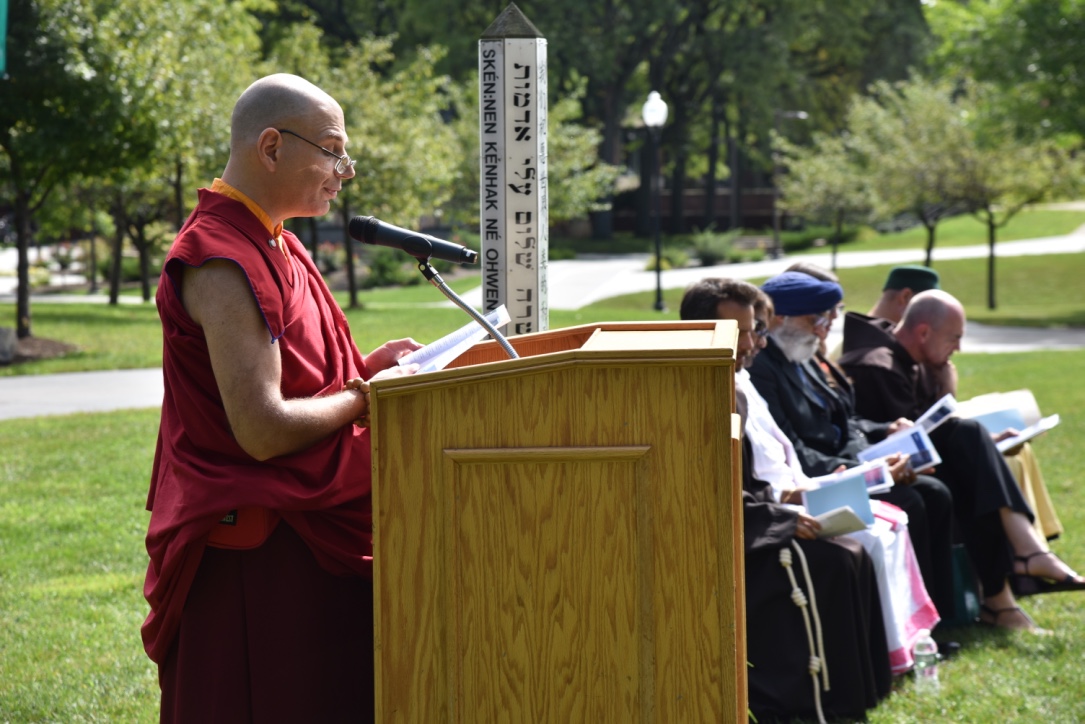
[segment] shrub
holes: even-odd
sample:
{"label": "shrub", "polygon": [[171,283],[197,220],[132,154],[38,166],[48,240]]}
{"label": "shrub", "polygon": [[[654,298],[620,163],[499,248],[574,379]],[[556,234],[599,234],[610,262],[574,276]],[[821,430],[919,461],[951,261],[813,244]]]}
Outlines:
{"label": "shrub", "polygon": [[758,262],[764,260],[766,254],[765,250],[761,248],[741,249],[731,249],[728,254],[727,259],[727,263],[735,263]]}
{"label": "shrub", "polygon": [[[138,256],[123,255],[121,261],[121,283],[140,281],[140,269]],[[112,263],[112,255],[107,255],[98,259],[97,268],[100,279],[106,280],[110,278]],[[161,274],[161,264],[163,260],[152,257],[149,266],[149,275],[152,282]]]}
{"label": "shrub", "polygon": [[383,247],[376,247],[369,251],[368,272],[360,281],[360,286],[366,289],[385,286],[404,286],[417,284],[422,280],[422,276],[415,271],[408,268],[406,258],[403,252],[395,249]]}
{"label": "shrub", "polygon": [[723,233],[714,232],[714,227],[710,226],[702,231],[696,231],[692,236],[692,240],[694,256],[699,260],[701,266],[715,266],[728,259],[732,248],[733,242],[739,232],[735,230]]}
{"label": "shrub", "polygon": [[[809,225],[799,230],[781,232],[780,236],[782,249],[786,252],[800,251],[813,247],[818,240],[823,239],[828,244],[835,234],[835,226],[821,226]],[[841,243],[846,243],[855,240],[859,233],[860,227],[853,225],[844,225],[841,234]]]}
{"label": "shrub", "polygon": [[[672,247],[666,247],[661,250],[660,263],[661,270],[682,268],[688,265],[689,260],[689,256],[684,250]],[[648,260],[645,267],[645,271],[655,271],[656,267],[656,260],[653,253]]]}
{"label": "shrub", "polygon": [[328,274],[337,271],[342,268],[345,262],[345,251],[341,245],[330,241],[322,241],[317,244],[316,260],[316,264],[323,274]]}

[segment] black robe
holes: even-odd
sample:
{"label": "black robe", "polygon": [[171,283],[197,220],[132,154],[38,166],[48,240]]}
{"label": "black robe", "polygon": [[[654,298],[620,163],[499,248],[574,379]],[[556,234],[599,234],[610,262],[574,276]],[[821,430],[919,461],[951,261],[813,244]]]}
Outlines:
{"label": "black robe", "polygon": [[[775,503],[770,485],[752,478],[748,442],[744,446],[743,498],[745,531],[745,567],[749,701],[751,711],[760,723],[781,719],[815,717],[814,694],[807,663],[811,654],[801,610],[791,601],[791,582],[779,560],[779,551],[797,541],[807,559],[822,625],[825,656],[830,678],[830,690],[821,693],[822,708],[827,717],[860,718],[891,690],[891,670],[879,596],[872,562],[860,543],[848,537],[809,541],[794,538],[798,514],[785,506]],[[797,556],[792,548],[793,568],[798,582],[809,600],[810,594]]]}

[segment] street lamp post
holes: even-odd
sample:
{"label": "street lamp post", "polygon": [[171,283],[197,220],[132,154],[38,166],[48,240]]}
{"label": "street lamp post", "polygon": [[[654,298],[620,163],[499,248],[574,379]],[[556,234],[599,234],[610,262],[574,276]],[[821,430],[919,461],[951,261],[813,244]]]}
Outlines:
{"label": "street lamp post", "polygon": [[642,108],[642,117],[652,139],[652,165],[650,177],[654,195],[655,212],[654,217],[656,286],[656,298],[654,309],[661,312],[666,310],[663,299],[661,273],[661,192],[659,174],[659,133],[668,116],[668,106],[657,91],[651,91]]}
{"label": "street lamp post", "polygon": [[781,118],[787,118],[803,120],[808,119],[808,114],[804,111],[790,111],[774,110],[773,117],[772,158],[773,166],[772,171],[773,205],[772,215],[773,219],[773,245],[771,257],[775,259],[782,257],[782,250],[780,238],[780,215],[779,206],[780,194],[777,179],[780,170],[779,153],[776,148],[776,139],[779,134],[779,122]]}

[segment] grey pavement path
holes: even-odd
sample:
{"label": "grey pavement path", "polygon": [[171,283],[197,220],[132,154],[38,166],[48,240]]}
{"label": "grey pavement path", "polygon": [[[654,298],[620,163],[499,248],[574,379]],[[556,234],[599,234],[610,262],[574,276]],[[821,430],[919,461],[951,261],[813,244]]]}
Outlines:
{"label": "grey pavement path", "polygon": [[[160,369],[92,372],[0,378],[0,419],[160,406],[163,388]],[[550,308],[574,310],[611,296],[655,289],[656,279],[654,272],[645,271],[649,255],[634,255],[621,257],[554,261],[549,266],[548,277]],[[1015,352],[1048,349],[1073,349],[1085,347],[1085,329],[1045,329],[993,327],[971,322],[961,348],[966,352]],[[705,276],[726,276],[736,278],[768,277],[785,270],[797,257],[751,263],[669,270],[661,274],[664,288],[682,288]],[[997,244],[998,257],[1085,252],[1085,226],[1066,236]],[[887,251],[841,252],[837,260],[837,268],[922,262],[922,250]],[[934,261],[987,256],[986,246],[935,249]],[[50,295],[49,301],[105,301],[105,296]],[[805,260],[829,268],[830,253],[801,256]],[[481,307],[480,287],[461,295],[471,305]],[[837,326],[828,343],[836,345],[841,324]],[[11,297],[0,288],[0,304]],[[0,267],[7,260],[0,258]]]}
{"label": "grey pavement path", "polygon": [[69,414],[80,412],[99,412],[160,406],[163,398],[162,369],[149,369],[100,371],[7,377],[0,378],[0,419],[6,419]]}

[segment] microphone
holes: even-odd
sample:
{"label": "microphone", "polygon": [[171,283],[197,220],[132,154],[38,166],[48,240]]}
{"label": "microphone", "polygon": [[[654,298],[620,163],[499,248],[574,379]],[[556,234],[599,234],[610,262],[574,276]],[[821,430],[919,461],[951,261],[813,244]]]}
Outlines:
{"label": "microphone", "polygon": [[434,258],[457,263],[477,263],[479,253],[461,245],[438,239],[428,235],[398,227],[368,216],[355,216],[349,223],[348,229],[350,236],[356,240],[373,245],[380,245],[400,249],[422,261]]}

